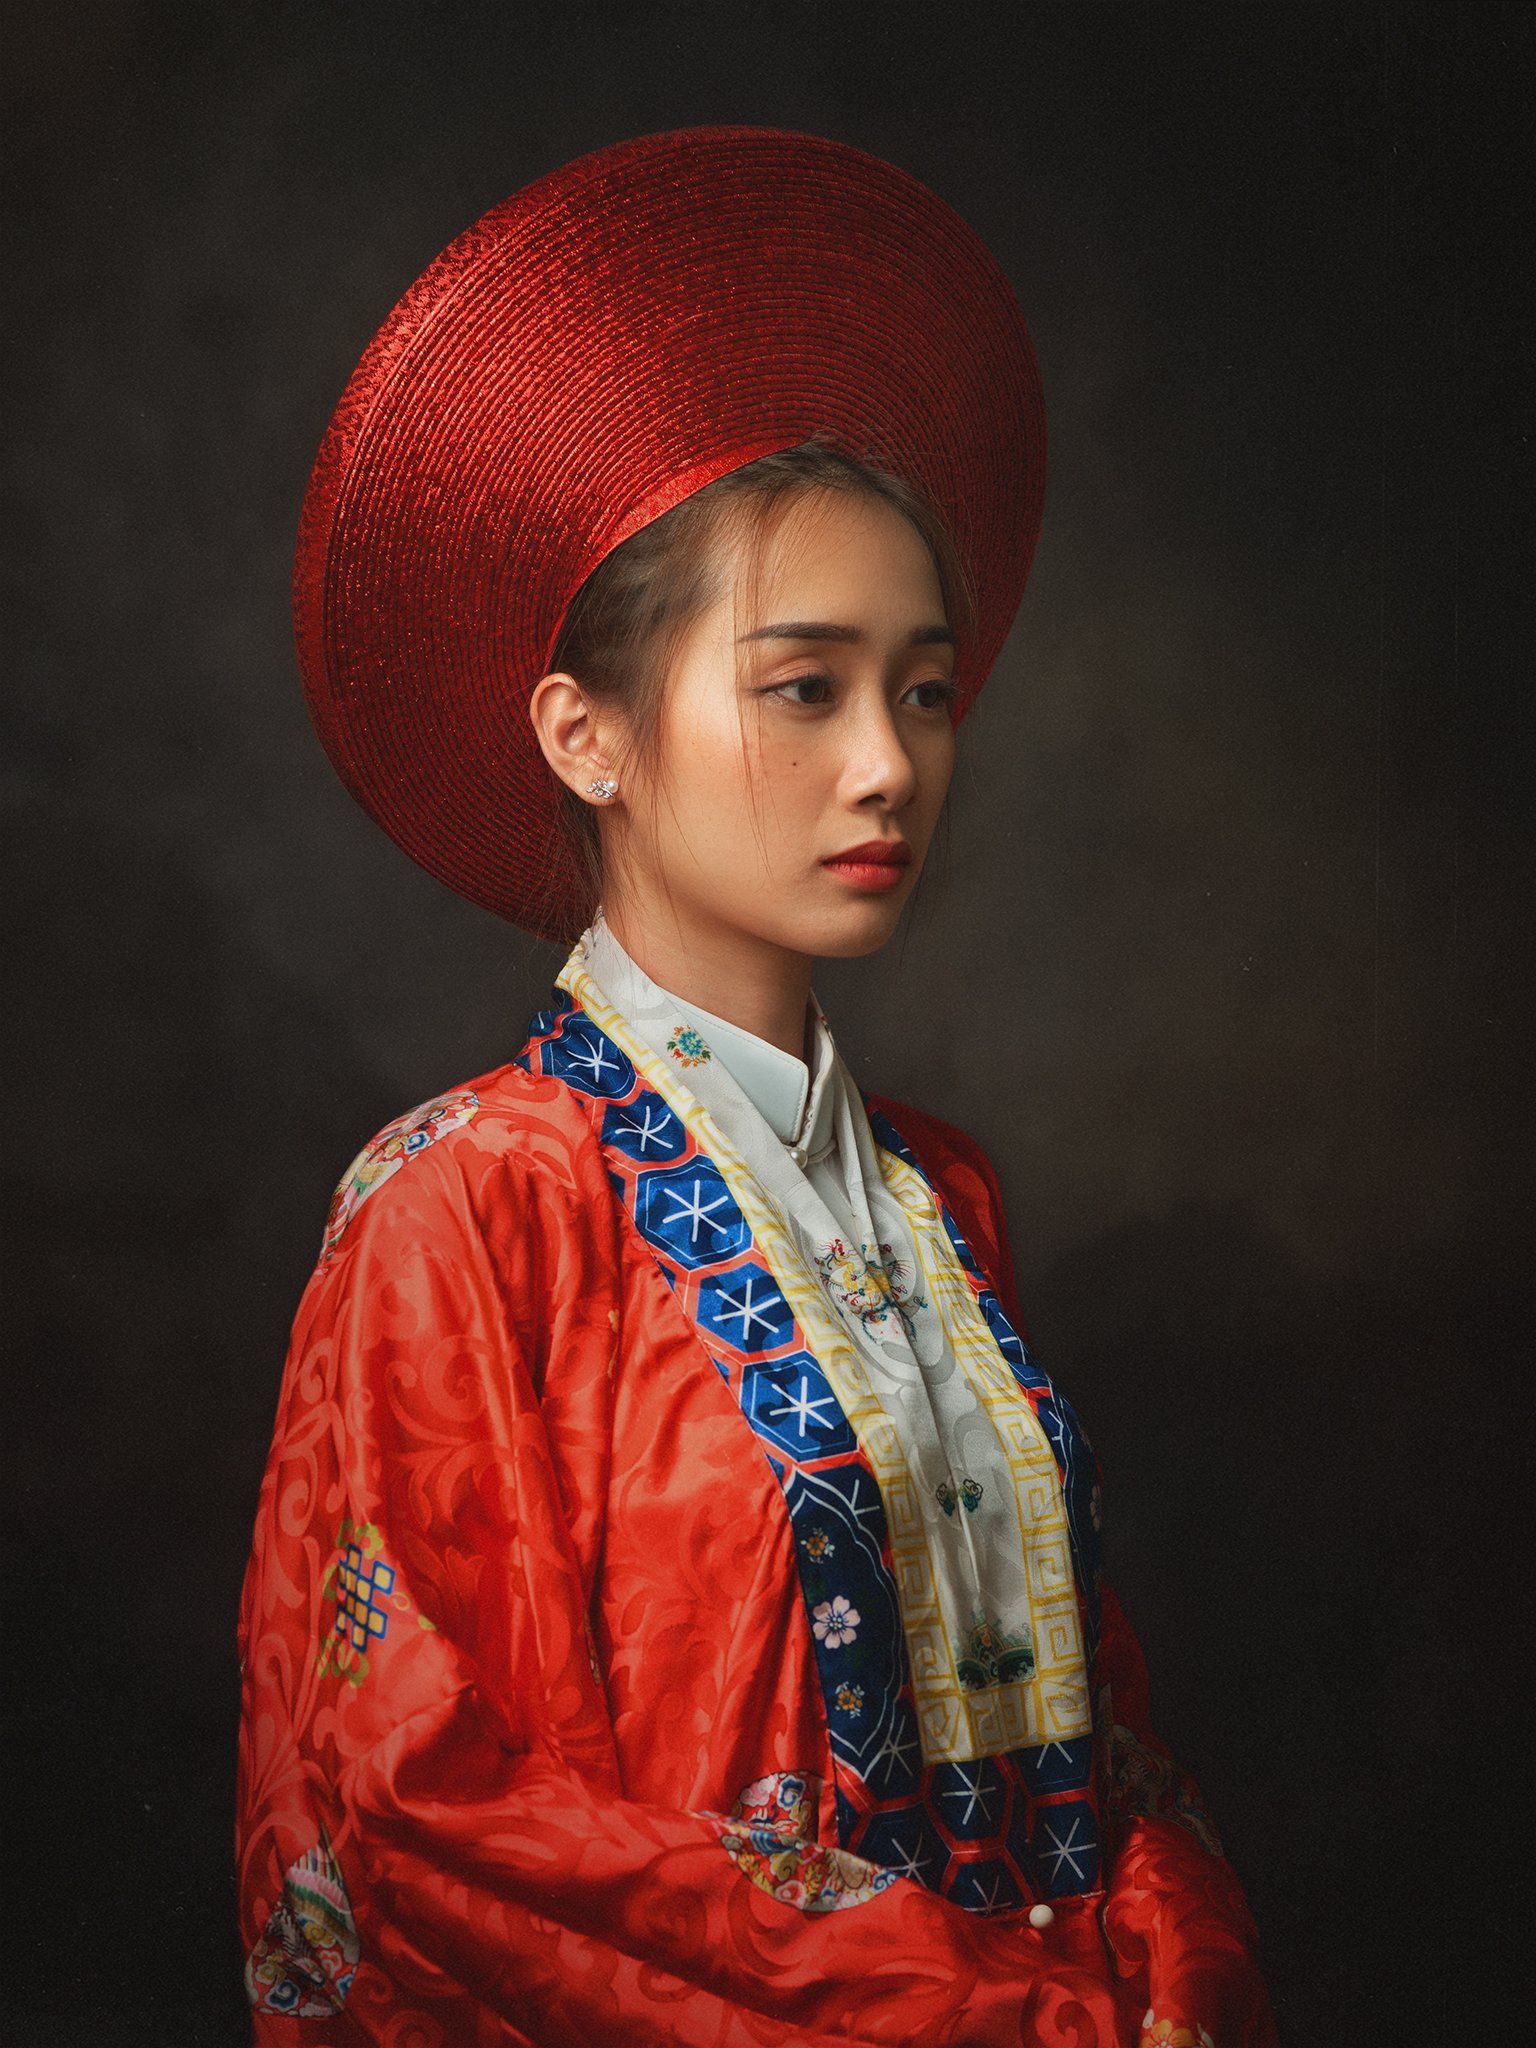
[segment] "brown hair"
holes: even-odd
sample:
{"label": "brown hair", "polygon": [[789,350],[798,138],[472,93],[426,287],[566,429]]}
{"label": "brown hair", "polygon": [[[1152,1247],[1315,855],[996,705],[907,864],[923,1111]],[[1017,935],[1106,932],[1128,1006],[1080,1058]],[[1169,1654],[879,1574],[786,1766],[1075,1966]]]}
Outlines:
{"label": "brown hair", "polygon": [[[627,740],[621,770],[656,778],[665,692],[682,634],[720,596],[730,540],[741,540],[745,584],[754,590],[763,552],[776,520],[795,501],[816,490],[857,494],[889,504],[908,519],[928,548],[936,570],[946,617],[962,650],[974,634],[976,604],[967,568],[943,516],[924,493],[898,476],[846,452],[818,433],[792,448],[753,460],[695,492],[610,551],[582,584],[568,606],[550,658],[550,671],[573,675],[587,695],[621,709]],[[601,897],[604,879],[600,830],[595,809],[561,784],[561,826],[572,868],[582,879],[588,918]]]}

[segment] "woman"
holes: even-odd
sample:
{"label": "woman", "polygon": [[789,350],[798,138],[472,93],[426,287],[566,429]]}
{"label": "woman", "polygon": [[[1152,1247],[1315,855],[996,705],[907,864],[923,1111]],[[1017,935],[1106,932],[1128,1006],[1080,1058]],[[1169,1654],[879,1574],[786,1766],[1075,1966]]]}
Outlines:
{"label": "woman", "polygon": [[973,1138],[854,1084],[811,986],[815,961],[877,950],[913,891],[945,803],[957,731],[1015,612],[1037,526],[1042,456],[1035,364],[1008,284],[969,229],[921,185],[858,151],[777,130],[718,128],[641,138],[566,166],[472,228],[408,294],[359,367],[321,452],[300,532],[299,654],[320,732],[350,788],[408,851],[456,889],[572,949],[516,1057],[388,1125],[343,1178],[296,1321],[241,1614],[244,1695],[239,1844],[248,1984],[259,2042],[1271,2043],[1244,1898],[1194,1790],[1149,1725],[1141,1655],[1098,1565],[1098,1474],[1076,1415],[1028,1351],[993,1168]]}

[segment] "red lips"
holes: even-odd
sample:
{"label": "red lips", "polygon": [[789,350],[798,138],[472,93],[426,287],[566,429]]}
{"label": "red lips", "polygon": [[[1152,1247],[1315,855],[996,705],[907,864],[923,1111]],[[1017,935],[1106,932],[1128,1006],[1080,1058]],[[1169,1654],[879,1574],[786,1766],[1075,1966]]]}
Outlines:
{"label": "red lips", "polygon": [[903,869],[911,860],[911,848],[903,839],[891,840],[874,840],[860,844],[828,858],[824,865],[885,866]]}

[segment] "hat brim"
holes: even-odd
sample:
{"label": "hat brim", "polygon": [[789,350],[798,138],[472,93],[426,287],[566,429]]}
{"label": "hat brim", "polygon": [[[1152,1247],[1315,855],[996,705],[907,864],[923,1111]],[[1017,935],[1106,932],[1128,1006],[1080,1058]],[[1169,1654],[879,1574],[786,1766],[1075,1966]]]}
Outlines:
{"label": "hat brim", "polygon": [[393,310],[352,375],[320,449],[301,514],[294,587],[297,648],[308,703],[320,738],[348,790],[399,846],[451,889],[544,937],[570,937],[584,913],[579,877],[565,873],[558,784],[538,748],[527,713],[572,596],[610,549],[694,491],[742,464],[820,433],[924,489],[948,521],[977,593],[976,634],[956,666],[963,716],[1002,647],[1022,596],[1040,525],[1045,428],[1035,355],[1011,284],[975,230],[922,183],[877,157],[829,139],[773,128],[716,125],[642,136],[567,162],[491,211],[447,248]]}

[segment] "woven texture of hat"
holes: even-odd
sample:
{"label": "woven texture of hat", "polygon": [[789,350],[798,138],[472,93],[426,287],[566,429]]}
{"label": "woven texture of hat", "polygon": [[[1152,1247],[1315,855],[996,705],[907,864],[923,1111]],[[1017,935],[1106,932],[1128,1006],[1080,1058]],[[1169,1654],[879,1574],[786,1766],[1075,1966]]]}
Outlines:
{"label": "woven texture of hat", "polygon": [[569,937],[588,909],[558,833],[558,784],[539,751],[526,710],[571,598],[605,553],[725,471],[818,433],[924,488],[947,518],[976,585],[978,630],[956,665],[962,715],[985,679],[1018,609],[1038,531],[1044,470],[1043,416],[1034,354],[1012,286],[975,230],[921,182],[873,155],[821,137],[762,127],[707,127],[642,136],[574,160],[524,188],[457,238],[398,303],[355,370],[323,440],[303,507],[295,567],[296,642],[310,713],[333,764],[356,800],[413,860],[457,892],[546,937]]}

